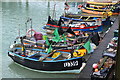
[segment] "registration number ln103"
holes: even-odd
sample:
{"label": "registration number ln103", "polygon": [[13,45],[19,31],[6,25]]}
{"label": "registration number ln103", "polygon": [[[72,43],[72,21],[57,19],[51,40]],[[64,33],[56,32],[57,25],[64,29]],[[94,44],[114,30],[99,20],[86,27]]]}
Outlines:
{"label": "registration number ln103", "polygon": [[64,67],[71,67],[78,66],[78,61],[69,61],[71,62],[66,62],[64,63]]}

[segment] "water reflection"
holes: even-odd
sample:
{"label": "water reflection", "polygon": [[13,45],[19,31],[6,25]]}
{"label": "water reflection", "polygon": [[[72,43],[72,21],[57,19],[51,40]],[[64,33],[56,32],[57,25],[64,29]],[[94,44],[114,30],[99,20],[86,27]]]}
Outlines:
{"label": "water reflection", "polygon": [[[14,71],[14,74],[21,76],[24,78],[63,78],[64,75],[64,78],[69,78],[71,75],[73,79],[74,78],[76,78],[75,74],[56,74],[43,73],[32,71],[25,68],[21,67],[16,64],[12,62],[9,66],[10,69],[13,73]],[[74,75],[74,77],[72,76]]]}

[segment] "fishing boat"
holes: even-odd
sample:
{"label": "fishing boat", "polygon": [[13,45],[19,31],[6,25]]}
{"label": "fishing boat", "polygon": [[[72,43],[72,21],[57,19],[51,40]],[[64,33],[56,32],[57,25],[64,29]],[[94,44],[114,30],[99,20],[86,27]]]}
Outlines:
{"label": "fishing boat", "polygon": [[[22,66],[23,67],[33,70],[41,72],[52,73],[80,73],[80,72],[83,68],[85,65],[84,61],[86,60],[82,57],[89,52],[91,52],[84,47],[82,47],[78,45],[76,47],[71,46],[67,46],[67,49],[63,49],[61,48],[58,50],[51,46],[55,44],[51,43],[48,47],[42,48],[35,48],[37,47],[30,45],[32,44],[24,44],[24,38],[22,37],[20,37],[21,40],[20,41],[21,43],[19,44],[15,42],[17,41],[13,41],[17,44],[11,45],[10,49],[8,53],[8,57],[9,55],[13,60],[16,63]],[[54,37],[54,39],[58,44],[59,42],[60,41],[56,41]],[[89,43],[88,41],[87,45]]]}
{"label": "fishing boat", "polygon": [[[105,15],[91,14],[86,13],[78,14],[68,14],[70,13],[63,15],[62,18],[66,20],[78,19],[82,19],[80,18],[85,19],[83,22],[93,22],[99,20],[97,19],[101,20],[101,24],[103,25],[107,25],[105,24],[107,23],[110,24],[110,16]],[[108,23],[108,22],[109,22],[109,23]]]}
{"label": "fishing boat", "polygon": [[[108,16],[111,16],[111,15],[119,15],[119,8],[116,5],[117,3],[115,5],[112,5],[112,6],[111,5],[102,5],[103,7],[99,7],[99,6],[97,6],[97,3],[96,6],[91,6],[91,4],[88,3],[86,3],[86,5],[84,6],[84,9],[82,9],[82,11],[87,13],[89,12],[89,13],[92,13],[92,14],[101,14],[101,15],[108,15]],[[80,10],[81,8],[79,7]],[[106,12],[108,12],[106,13]],[[95,4],[94,5],[95,5]],[[83,7],[83,6],[82,7]],[[108,13],[108,14],[107,14]]]}
{"label": "fishing boat", "polygon": [[[88,27],[85,26],[87,25],[77,25],[78,27],[71,27],[72,30],[79,31],[92,31],[90,32],[94,31],[99,28],[100,32],[101,30],[101,25],[96,25]],[[48,24],[45,24],[47,25],[43,28],[46,29],[52,29],[59,28],[60,26]],[[63,28],[64,29],[68,29],[70,27],[66,26],[61,27]],[[74,25],[73,24],[73,26],[74,26]],[[80,26],[81,27],[79,27],[79,26]],[[98,33],[98,30],[97,31]]]}
{"label": "fishing boat", "polygon": [[118,2],[117,1],[111,2],[97,2],[91,1],[87,1],[87,4],[91,4],[100,5],[104,5],[102,6],[107,5],[114,5]]}
{"label": "fishing boat", "polygon": [[90,4],[89,3],[89,7],[94,8],[103,9],[107,7],[107,6],[100,5]]}
{"label": "fishing boat", "polygon": [[[65,32],[67,33],[64,32],[60,34],[58,33],[60,33],[57,28],[56,28],[51,35],[54,34],[52,37],[46,36],[46,39],[42,39],[36,40],[36,36],[31,36],[33,37],[29,36],[25,35],[25,36],[15,39],[14,44],[11,46],[20,47],[21,45],[21,41],[23,41],[23,44],[29,47],[29,46],[39,49],[44,49],[48,48],[49,44],[52,43],[51,47],[52,46],[55,50],[56,49],[60,51],[65,51],[69,52],[73,49],[79,47],[77,46],[81,46],[82,47],[84,43],[85,43],[90,39],[89,36],[91,36],[91,38],[95,36],[91,34],[93,33],[83,32],[78,31],[74,33],[75,32],[71,32],[73,31],[69,29],[70,30]],[[66,33],[66,37],[65,35]]]}
{"label": "fishing boat", "polygon": [[[109,12],[108,13],[108,16],[115,15],[119,15],[119,8],[114,6],[108,8],[108,6],[102,9],[100,9],[96,7],[92,8],[93,7],[84,7],[84,9],[94,11],[98,12],[96,11],[100,12],[104,12],[104,13],[102,13],[104,16],[105,12]],[[102,14],[100,13],[98,13],[100,14]],[[83,9],[83,11],[84,11],[84,10]]]}
{"label": "fishing boat", "polygon": [[81,11],[86,13],[93,14],[104,15],[109,16],[114,15],[112,12],[100,11],[91,10],[87,9],[84,7],[83,7],[79,9],[83,10]]}
{"label": "fishing boat", "polygon": [[89,10],[99,11],[103,11],[110,12],[111,10],[112,9],[108,9],[104,8],[102,9],[89,7],[84,7]]}
{"label": "fishing boat", "polygon": [[64,18],[76,19],[80,19],[82,22],[82,20],[85,21],[90,21],[88,20],[94,21],[96,17],[97,18],[101,18],[100,19],[109,17],[105,15],[97,15],[89,14],[85,13],[77,14],[66,13],[66,14],[61,16],[62,18],[66,17]]}
{"label": "fishing boat", "polygon": [[[97,10],[104,10],[108,11],[113,8],[117,8],[118,3],[114,5],[100,5],[92,4],[88,4],[86,3],[85,7],[92,8],[93,11],[94,9]],[[78,9],[82,6],[78,5]]]}
{"label": "fishing boat", "polygon": [[[62,49],[64,48],[55,49],[57,48],[54,48],[58,46],[53,47],[52,45],[56,45],[52,43],[49,43],[51,44],[47,47],[46,47],[43,45],[45,48],[39,48],[34,46],[34,44],[30,45],[32,44],[24,44],[24,38],[26,37],[20,37],[20,42],[21,42],[20,44],[16,43],[16,40],[15,42],[14,40],[15,44],[10,46],[10,51],[9,49],[8,56],[10,56],[13,60],[13,61],[19,65],[28,69],[41,72],[50,73],[80,73],[81,71],[84,67],[86,63],[85,62],[84,55],[89,53],[94,49],[93,46],[91,50],[90,46],[91,48],[90,42],[87,38],[87,40],[83,40],[84,43],[82,44],[76,45],[78,46],[70,45],[72,46],[67,46],[67,49]],[[53,38],[54,42],[59,43],[60,39],[59,40],[58,35],[56,35],[58,40],[56,40],[56,37]],[[96,40],[97,42],[97,38],[95,38]],[[47,42],[46,44],[48,44]]]}
{"label": "fishing boat", "polygon": [[[18,47],[14,47],[16,48],[11,48],[13,49],[9,50],[8,55],[9,56],[13,59],[14,62],[23,67],[28,69],[41,72],[50,73],[80,73],[81,69],[82,71],[82,66],[84,66],[84,62],[82,56],[80,57],[73,57],[69,56],[72,54],[68,52],[58,51],[54,51],[48,54],[49,53],[47,53],[43,50],[38,49],[34,49],[28,50],[30,49],[25,49],[25,51],[22,51],[22,49]],[[86,50],[81,50],[84,52],[86,52]]]}
{"label": "fishing boat", "polygon": [[[95,29],[97,29],[101,27],[101,21],[98,17],[98,19],[95,19],[95,21],[92,21],[92,23],[88,21],[84,22],[82,21],[81,23],[80,19],[74,19],[63,17],[61,17],[59,21],[55,23],[55,21],[50,19],[48,19],[48,23],[44,26],[44,29],[49,29],[47,30],[53,29],[54,30],[56,28],[68,29],[70,26],[72,30],[75,30],[80,31],[78,30],[85,31],[91,31]],[[89,16],[88,18],[90,18]]]}

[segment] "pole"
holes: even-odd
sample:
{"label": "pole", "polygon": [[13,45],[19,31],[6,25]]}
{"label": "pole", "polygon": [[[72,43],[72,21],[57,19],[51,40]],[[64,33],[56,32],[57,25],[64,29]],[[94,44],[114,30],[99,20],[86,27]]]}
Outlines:
{"label": "pole", "polygon": [[32,19],[30,17],[31,25],[31,38],[32,36]]}
{"label": "pole", "polygon": [[50,1],[48,0],[48,16],[50,16]]}
{"label": "pole", "polygon": [[65,0],[64,7],[64,12],[63,16],[65,17],[66,13],[65,7],[66,7],[65,3],[67,3],[67,0]]}
{"label": "pole", "polygon": [[118,35],[119,33],[118,40],[117,52],[116,57],[116,65],[115,69],[116,67],[115,74],[115,80],[120,80],[120,16],[119,14],[118,21],[119,19],[118,25],[119,23],[119,31]]}
{"label": "pole", "polygon": [[20,38],[20,27],[18,31],[19,36]]}
{"label": "pole", "polygon": [[20,25],[19,23],[18,35],[20,38]]}
{"label": "pole", "polygon": [[54,5],[53,16],[52,18],[54,19],[55,14],[55,10],[56,2]]}
{"label": "pole", "polygon": [[25,23],[26,27],[26,34],[27,32],[27,22]]}

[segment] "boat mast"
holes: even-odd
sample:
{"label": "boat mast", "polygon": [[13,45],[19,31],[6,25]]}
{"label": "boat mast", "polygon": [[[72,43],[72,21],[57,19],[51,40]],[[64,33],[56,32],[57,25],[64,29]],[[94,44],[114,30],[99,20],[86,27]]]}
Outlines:
{"label": "boat mast", "polygon": [[50,16],[50,1],[48,0],[48,11],[47,9],[48,13],[48,16]]}
{"label": "boat mast", "polygon": [[27,25],[30,20],[30,18],[27,18],[29,19],[25,22],[26,30],[26,34],[27,32],[28,25]]}
{"label": "boat mast", "polygon": [[55,13],[55,9],[56,5],[55,0],[54,1],[55,5],[54,3],[53,15],[52,19],[54,19],[55,16],[56,18]]}
{"label": "boat mast", "polygon": [[[67,0],[65,0],[64,7],[64,18],[66,13],[65,6],[66,6],[65,3],[67,3]],[[68,12],[68,11],[67,10],[67,12]]]}
{"label": "boat mast", "polygon": [[31,38],[32,36],[32,19],[30,17],[31,25]]}
{"label": "boat mast", "polygon": [[26,34],[27,32],[27,22],[25,22],[26,30]]}
{"label": "boat mast", "polygon": [[20,36],[20,25],[19,23],[18,35],[19,38]]}

